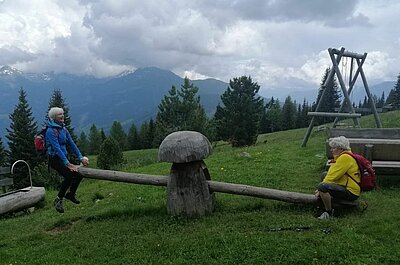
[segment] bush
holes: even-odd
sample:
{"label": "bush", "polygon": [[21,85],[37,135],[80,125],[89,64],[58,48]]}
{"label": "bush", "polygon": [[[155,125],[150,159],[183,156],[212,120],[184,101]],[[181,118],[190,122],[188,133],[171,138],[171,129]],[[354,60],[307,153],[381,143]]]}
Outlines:
{"label": "bush", "polygon": [[102,169],[110,169],[114,166],[122,163],[123,161],[123,154],[118,144],[113,137],[110,136],[105,139],[100,148],[100,152],[97,159],[97,166]]}
{"label": "bush", "polygon": [[46,188],[47,189],[51,188],[54,189],[58,189],[60,185],[62,177],[54,170],[52,169],[49,170],[47,163],[44,162],[39,164],[33,169],[32,176],[32,181],[34,186],[41,186]]}

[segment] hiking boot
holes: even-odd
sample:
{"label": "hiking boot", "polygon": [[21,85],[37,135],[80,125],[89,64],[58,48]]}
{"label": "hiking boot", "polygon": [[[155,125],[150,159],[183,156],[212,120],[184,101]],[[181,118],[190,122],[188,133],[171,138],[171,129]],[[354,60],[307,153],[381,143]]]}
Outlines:
{"label": "hiking boot", "polygon": [[59,198],[59,197],[56,197],[55,201],[54,199],[54,206],[56,210],[60,213],[64,213],[63,201],[64,200]]}
{"label": "hiking boot", "polygon": [[80,204],[80,201],[76,198],[75,194],[73,194],[69,192],[69,194],[68,192],[65,196],[65,198],[69,200],[75,204]]}
{"label": "hiking boot", "polygon": [[333,211],[333,208],[330,212],[330,213],[327,211],[323,212],[318,218],[320,220],[329,219],[333,218],[334,209]]}

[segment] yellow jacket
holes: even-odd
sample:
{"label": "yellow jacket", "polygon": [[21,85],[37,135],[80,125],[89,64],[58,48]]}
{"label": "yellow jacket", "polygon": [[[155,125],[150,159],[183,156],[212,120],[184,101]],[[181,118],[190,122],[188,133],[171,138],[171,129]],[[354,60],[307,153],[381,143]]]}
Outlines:
{"label": "yellow jacket", "polygon": [[[360,175],[359,168],[355,159],[349,155],[341,153],[338,157],[334,157],[334,161],[331,165],[326,176],[322,182],[331,183],[343,186],[353,194],[360,197],[360,186],[354,181],[360,182]],[[348,176],[350,175],[353,179]]]}

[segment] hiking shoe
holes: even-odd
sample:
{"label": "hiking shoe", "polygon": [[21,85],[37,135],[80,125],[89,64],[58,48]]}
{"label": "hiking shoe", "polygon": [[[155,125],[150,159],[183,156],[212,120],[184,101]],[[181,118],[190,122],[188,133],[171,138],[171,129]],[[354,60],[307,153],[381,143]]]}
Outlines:
{"label": "hiking shoe", "polygon": [[320,220],[329,219],[333,218],[333,214],[334,212],[332,208],[331,214],[326,211],[321,214],[318,218]]}
{"label": "hiking shoe", "polygon": [[62,213],[64,213],[63,200],[64,199],[60,199],[58,196],[54,201],[54,206],[57,211],[57,212]]}
{"label": "hiking shoe", "polygon": [[80,201],[76,198],[75,194],[69,193],[68,192],[65,196],[65,198],[69,200],[75,204],[80,204]]}

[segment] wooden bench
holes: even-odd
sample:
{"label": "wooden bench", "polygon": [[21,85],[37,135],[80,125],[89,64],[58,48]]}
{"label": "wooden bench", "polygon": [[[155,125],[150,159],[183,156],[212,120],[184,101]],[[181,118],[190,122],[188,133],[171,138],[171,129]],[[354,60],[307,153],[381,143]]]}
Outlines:
{"label": "wooden bench", "polygon": [[[328,138],[342,136],[344,136],[349,139],[350,145],[353,152],[363,155],[371,161],[373,166],[378,174],[400,175],[400,128],[332,128],[327,130]],[[326,146],[326,154],[329,159],[333,158],[327,139]]]}
{"label": "wooden bench", "polygon": [[[13,178],[7,177],[11,172],[10,169],[10,167],[0,167],[0,186],[2,190],[3,193],[6,193],[8,188],[9,187],[13,185]],[[1,177],[4,175],[6,177]]]}

